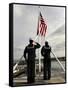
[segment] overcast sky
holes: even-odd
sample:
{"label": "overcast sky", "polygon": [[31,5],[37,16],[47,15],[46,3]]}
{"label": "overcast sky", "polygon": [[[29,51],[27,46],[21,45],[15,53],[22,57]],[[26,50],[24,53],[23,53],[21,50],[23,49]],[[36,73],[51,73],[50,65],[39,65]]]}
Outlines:
{"label": "overcast sky", "polygon": [[[47,24],[47,28],[48,26],[45,38],[45,40],[48,40],[50,45],[52,46],[52,48],[56,54],[56,55],[60,57],[61,56],[65,56],[65,8],[63,7],[58,7],[44,6],[40,6],[40,9],[39,6],[25,5],[21,5],[17,4],[15,5],[14,6],[14,12],[13,16],[14,20],[13,25],[14,25],[13,29],[14,39],[14,59],[16,59],[20,58],[23,53],[23,50],[28,43],[30,37],[31,38],[35,39],[37,31],[38,21],[39,11],[41,12],[44,19]],[[36,41],[38,41],[37,38]]]}

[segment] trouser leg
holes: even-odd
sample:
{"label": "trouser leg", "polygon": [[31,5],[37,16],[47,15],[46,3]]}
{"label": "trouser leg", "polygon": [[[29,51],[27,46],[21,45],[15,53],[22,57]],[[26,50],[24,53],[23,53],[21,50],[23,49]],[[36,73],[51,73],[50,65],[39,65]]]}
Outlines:
{"label": "trouser leg", "polygon": [[29,67],[27,67],[27,82],[30,83],[31,79],[30,81],[31,77],[31,73],[29,72],[31,72]]}
{"label": "trouser leg", "polygon": [[51,62],[49,60],[48,65],[48,79],[52,78],[51,77]]}
{"label": "trouser leg", "polygon": [[44,80],[47,80],[47,64],[48,63],[44,62],[44,75],[43,76]]}
{"label": "trouser leg", "polygon": [[28,64],[27,71],[27,79],[28,83],[32,83],[35,82],[35,62],[31,62]]}

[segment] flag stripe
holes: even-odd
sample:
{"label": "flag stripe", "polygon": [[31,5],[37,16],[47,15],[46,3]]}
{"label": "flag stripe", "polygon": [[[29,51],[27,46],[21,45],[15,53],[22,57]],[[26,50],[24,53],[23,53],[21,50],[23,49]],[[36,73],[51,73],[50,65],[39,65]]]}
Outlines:
{"label": "flag stripe", "polygon": [[47,25],[44,20],[41,13],[40,12],[40,16],[38,22],[37,35],[40,34],[38,35],[45,36],[47,28]]}

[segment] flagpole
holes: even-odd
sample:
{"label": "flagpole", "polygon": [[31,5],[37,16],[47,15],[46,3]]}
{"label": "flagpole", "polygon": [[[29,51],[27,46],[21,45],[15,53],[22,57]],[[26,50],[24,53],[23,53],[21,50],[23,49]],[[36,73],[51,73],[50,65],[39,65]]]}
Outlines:
{"label": "flagpole", "polygon": [[[38,51],[39,53],[39,76],[40,78],[41,68],[41,55],[40,51],[41,53],[41,49],[40,47]],[[38,37],[38,41],[41,45],[41,37],[39,33]],[[40,12],[40,5],[39,7],[39,14]]]}

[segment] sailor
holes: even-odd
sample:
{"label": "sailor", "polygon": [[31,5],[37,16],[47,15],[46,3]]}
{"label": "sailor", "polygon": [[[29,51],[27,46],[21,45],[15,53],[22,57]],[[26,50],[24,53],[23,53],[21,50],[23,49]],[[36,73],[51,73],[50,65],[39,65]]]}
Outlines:
{"label": "sailor", "polygon": [[50,56],[51,48],[48,44],[48,41],[46,41],[44,46],[42,47],[41,52],[42,56],[44,57],[43,62],[43,69],[44,75],[43,76],[44,80],[49,80],[51,77],[51,57]]}
{"label": "sailor", "polygon": [[29,43],[26,47],[24,51],[24,57],[27,62],[27,81],[28,83],[32,83],[35,82],[35,61],[36,53],[35,55],[36,49],[40,48],[40,44],[36,42],[31,39],[30,38]]}

